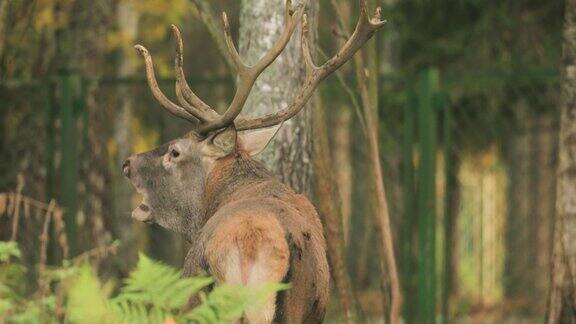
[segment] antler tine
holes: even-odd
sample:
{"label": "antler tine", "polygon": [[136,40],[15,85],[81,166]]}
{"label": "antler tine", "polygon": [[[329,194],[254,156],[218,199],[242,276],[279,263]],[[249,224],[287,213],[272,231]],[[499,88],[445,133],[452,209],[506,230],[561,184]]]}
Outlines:
{"label": "antler tine", "polygon": [[295,29],[303,14],[308,1],[304,1],[298,4],[296,10],[292,10],[291,6],[292,0],[286,0],[284,29],[279,38],[273,46],[259,61],[249,68],[249,69],[256,77],[278,57],[288,43]]}
{"label": "antler tine", "polygon": [[190,88],[186,80],[183,68],[183,43],[180,31],[176,25],[171,25],[172,30],[175,38],[176,46],[175,67],[176,81],[175,90],[177,98],[182,107],[191,114],[198,117],[201,122],[206,122],[214,119],[220,116],[211,107],[200,99]]}
{"label": "antler tine", "polygon": [[310,50],[309,38],[310,38],[309,32],[309,28],[306,14],[304,14],[302,18],[302,26],[301,43],[303,55],[306,66],[307,76],[313,74],[319,68],[314,64],[313,56]]}
{"label": "antler tine", "polygon": [[233,123],[236,118],[240,113],[255,82],[258,77],[281,53],[288,43],[295,29],[303,14],[307,0],[303,4],[299,4],[296,10],[292,10],[291,5],[291,1],[287,0],[286,5],[284,29],[279,38],[269,51],[265,53],[263,57],[252,66],[248,66],[242,62],[234,45],[231,38],[227,19],[225,13],[223,16],[225,36],[228,49],[237,67],[239,77],[238,86],[232,101],[227,110],[219,119],[202,125],[199,130],[200,133],[205,133],[228,126]]}
{"label": "antler tine", "polygon": [[247,67],[243,62],[235,46],[232,38],[229,24],[226,12],[222,12],[222,18],[224,29],[225,42],[227,47],[228,52],[236,69],[236,72],[239,73]]}
{"label": "antler tine", "polygon": [[135,45],[135,49],[143,56],[145,63],[147,81],[150,88],[154,96],[159,103],[167,110],[174,115],[192,122],[195,122],[195,117],[199,119],[199,116],[194,115],[189,112],[182,107],[177,105],[171,101],[164,95],[160,89],[156,80],[153,64],[152,58],[148,51],[144,46],[140,45]]}
{"label": "antler tine", "polygon": [[255,118],[238,120],[235,127],[240,130],[263,128],[273,126],[291,118],[295,115],[302,109],[314,92],[319,83],[329,75],[353,57],[353,56],[373,35],[375,31],[382,27],[387,22],[380,19],[381,11],[380,7],[377,8],[373,17],[368,17],[366,0],[359,0],[360,10],[359,19],[354,31],[350,37],[338,52],[321,66],[317,67],[313,64],[312,57],[308,44],[307,26],[307,22],[303,21],[304,25],[302,34],[303,54],[310,72],[307,76],[302,87],[299,92],[290,104],[285,108],[275,113],[271,113],[260,117]]}

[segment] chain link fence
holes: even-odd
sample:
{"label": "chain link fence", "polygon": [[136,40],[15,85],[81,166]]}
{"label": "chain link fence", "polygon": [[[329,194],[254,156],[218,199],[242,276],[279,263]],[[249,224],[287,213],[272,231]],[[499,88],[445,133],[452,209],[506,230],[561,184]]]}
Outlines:
{"label": "chain link fence", "polygon": [[[440,313],[458,317],[490,316],[482,319],[496,321],[513,316],[524,318],[543,318],[548,287],[555,194],[555,178],[559,116],[558,101],[559,92],[558,75],[554,70],[528,70],[506,73],[473,71],[462,75],[442,75],[435,70],[424,71],[414,79],[391,79],[383,81],[380,108],[382,151],[391,214],[393,218],[402,277],[406,297],[425,294],[435,301],[433,306]],[[418,311],[428,306],[418,304]],[[424,228],[436,227],[433,231]]]}

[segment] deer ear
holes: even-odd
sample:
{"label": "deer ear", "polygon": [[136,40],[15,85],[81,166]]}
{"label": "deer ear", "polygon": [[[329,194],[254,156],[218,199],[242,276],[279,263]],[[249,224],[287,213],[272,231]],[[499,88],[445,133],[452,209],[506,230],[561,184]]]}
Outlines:
{"label": "deer ear", "polygon": [[239,145],[242,150],[247,153],[251,156],[254,156],[262,152],[275,136],[282,125],[280,124],[275,126],[271,127],[247,131],[241,132],[238,134],[239,140]]}
{"label": "deer ear", "polygon": [[232,126],[211,135],[207,140],[209,152],[213,157],[220,158],[226,156],[230,154],[236,149],[237,130]]}

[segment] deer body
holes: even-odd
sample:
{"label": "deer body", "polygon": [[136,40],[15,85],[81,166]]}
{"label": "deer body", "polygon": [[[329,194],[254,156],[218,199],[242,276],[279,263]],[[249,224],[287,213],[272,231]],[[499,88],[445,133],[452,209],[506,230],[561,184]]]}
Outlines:
{"label": "deer body", "polygon": [[204,273],[212,275],[218,283],[249,285],[286,282],[291,284],[291,289],[267,300],[265,304],[245,314],[248,323],[270,323],[275,319],[285,323],[313,323],[322,321],[329,295],[329,274],[321,223],[315,210],[306,197],[294,193],[291,189],[274,178],[266,169],[239,146],[234,129],[228,129],[204,140],[192,132],[184,137],[173,141],[152,151],[131,156],[124,164],[123,171],[143,197],[142,203],[133,213],[133,217],[143,222],[154,222],[173,231],[181,233],[193,244],[184,262],[184,274],[189,276]]}
{"label": "deer body", "polygon": [[188,275],[203,271],[213,274],[218,281],[233,284],[260,284],[266,282],[291,282],[291,289],[270,300],[257,314],[247,314],[248,321],[269,323],[273,318],[282,323],[316,323],[322,320],[329,295],[329,274],[321,225],[316,211],[304,196],[295,194],[292,190],[272,177],[259,163],[242,154],[222,160],[213,170],[207,179],[206,198],[207,212],[206,221],[186,259],[184,272]]}
{"label": "deer body", "polygon": [[[274,320],[287,323],[313,323],[322,321],[329,295],[329,275],[324,237],[318,215],[309,201],[272,177],[268,171],[251,157],[261,152],[282,124],[302,109],[320,82],[350,59],[385,22],[381,20],[379,7],[372,18],[368,16],[365,0],[359,0],[360,14],[355,30],[337,54],[320,66],[316,66],[308,42],[308,27],[303,4],[294,9],[287,0],[284,30],[272,48],[254,65],[248,66],[243,63],[233,43],[226,15],[223,15],[225,38],[228,51],[238,73],[238,86],[228,109],[221,115],[194,94],[186,82],[183,70],[183,43],[178,28],[172,26],[177,45],[175,63],[177,104],[168,99],[160,90],[155,77],[152,58],[144,46],[135,46],[145,59],[147,80],[154,96],[164,108],[174,115],[187,120],[200,122],[199,129],[148,152],[131,156],[123,163],[122,170],[143,197],[142,203],[131,213],[134,219],[145,222],[154,222],[165,228],[184,234],[193,245],[185,260],[184,272],[187,276],[207,271],[220,283],[249,285],[270,282],[290,282],[292,288],[270,298],[263,307],[248,310],[243,316],[248,323],[270,323]],[[253,118],[238,117],[258,76],[284,49],[297,25],[302,20],[302,48],[307,74],[301,89],[292,102],[276,113]]]}

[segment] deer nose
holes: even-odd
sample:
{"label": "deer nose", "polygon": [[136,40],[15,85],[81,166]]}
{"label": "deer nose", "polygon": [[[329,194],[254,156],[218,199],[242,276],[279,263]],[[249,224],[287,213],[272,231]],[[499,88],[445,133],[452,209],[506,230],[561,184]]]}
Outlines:
{"label": "deer nose", "polygon": [[122,172],[126,177],[130,178],[130,158],[129,158],[125,160],[122,165]]}

